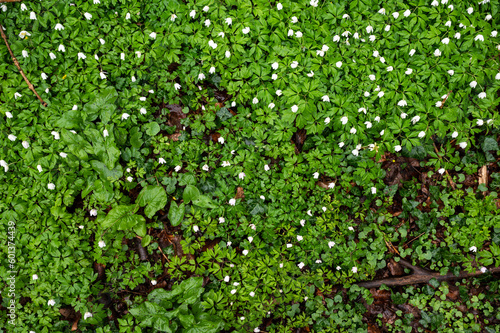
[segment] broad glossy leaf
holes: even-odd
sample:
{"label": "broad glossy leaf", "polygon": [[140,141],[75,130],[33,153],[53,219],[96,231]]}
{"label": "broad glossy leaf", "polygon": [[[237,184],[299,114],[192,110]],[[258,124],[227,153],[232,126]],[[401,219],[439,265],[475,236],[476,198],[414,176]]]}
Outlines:
{"label": "broad glossy leaf", "polygon": [[145,213],[147,217],[152,218],[157,211],[164,208],[167,202],[167,196],[165,191],[162,186],[152,185],[148,185],[140,192],[138,204],[143,207],[146,206]]}
{"label": "broad glossy leaf", "polygon": [[172,226],[178,226],[182,221],[184,217],[185,211],[185,205],[186,204],[182,203],[178,206],[176,202],[172,201],[170,205],[169,214],[168,212],[168,217]]}

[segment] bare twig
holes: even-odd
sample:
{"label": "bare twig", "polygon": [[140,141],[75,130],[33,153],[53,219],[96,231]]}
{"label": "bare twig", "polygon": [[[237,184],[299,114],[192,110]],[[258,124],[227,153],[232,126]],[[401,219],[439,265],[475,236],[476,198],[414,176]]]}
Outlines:
{"label": "bare twig", "polygon": [[[452,273],[449,273],[445,275],[440,275],[440,273],[431,273],[421,269],[418,269],[424,271],[419,273],[414,270],[416,272],[408,276],[378,280],[361,282],[356,284],[362,287],[369,288],[377,288],[383,285],[390,286],[401,286],[413,284],[423,283],[427,283],[433,278],[439,281],[443,281],[461,279],[470,277],[479,276],[484,274],[480,270],[470,273],[463,271],[457,276]],[[494,267],[489,269],[489,273],[500,273],[500,267]]]}
{"label": "bare twig", "polygon": [[450,90],[446,96],[443,100],[441,105],[440,108],[442,109],[444,106],[444,104],[448,98],[452,91]]}
{"label": "bare twig", "polygon": [[4,3],[15,2],[20,2],[23,0],[0,0],[0,3]]}
{"label": "bare twig", "polygon": [[[3,27],[4,26],[0,25],[0,33],[5,42],[5,43],[12,58],[14,63],[20,72],[22,76],[28,85],[29,89],[32,90],[42,104],[43,106],[47,106],[47,103],[43,101],[43,100],[39,95],[34,88],[34,87],[28,79],[21,68],[11,49],[6,36],[4,32],[3,31]],[[6,1],[9,2],[14,2],[12,1]]]}
{"label": "bare twig", "polygon": [[[445,170],[446,174],[450,184],[454,191],[455,190],[456,190],[455,184],[452,179],[452,178],[449,173],[448,170]],[[436,146],[434,142],[433,141],[433,145],[436,153],[439,159],[442,161],[442,159]]]}

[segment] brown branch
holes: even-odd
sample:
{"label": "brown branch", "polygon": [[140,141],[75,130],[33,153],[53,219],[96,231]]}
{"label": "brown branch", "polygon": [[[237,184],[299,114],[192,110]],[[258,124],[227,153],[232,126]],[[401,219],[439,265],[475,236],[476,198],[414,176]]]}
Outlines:
{"label": "brown branch", "polygon": [[0,3],[4,3],[15,2],[20,2],[23,0],[0,0]]}
{"label": "brown branch", "polygon": [[444,106],[444,104],[448,98],[452,91],[450,90],[449,92],[443,100],[441,105],[440,108],[442,109]]}
{"label": "brown branch", "polygon": [[6,36],[4,32],[3,31],[3,27],[4,26],[0,25],[0,33],[5,42],[5,43],[12,58],[14,63],[20,72],[22,76],[28,85],[29,89],[32,90],[42,104],[43,106],[47,106],[47,103],[43,101],[43,100],[39,95],[34,88],[34,87],[28,79],[21,68],[11,49]]}
{"label": "brown branch", "polygon": [[[357,285],[367,288],[377,288],[383,285],[390,286],[401,286],[413,284],[423,283],[427,283],[433,278],[439,281],[453,280],[477,276],[485,274],[478,270],[472,273],[461,271],[459,275],[457,276],[452,273],[449,273],[445,275],[440,275],[440,273],[432,273],[422,269],[418,267],[419,273],[415,269],[416,267],[410,264],[414,270],[415,273],[407,276],[402,277],[368,281],[357,283]],[[500,267],[495,267],[488,269],[488,272],[493,273],[500,273]],[[403,260],[399,261],[404,265]]]}
{"label": "brown branch", "polygon": [[[450,184],[454,191],[455,190],[456,190],[455,184],[452,179],[452,178],[449,173],[448,170],[445,169],[445,172],[449,181]],[[436,146],[434,142],[433,141],[433,145],[436,153],[439,159],[442,161],[442,159]]]}

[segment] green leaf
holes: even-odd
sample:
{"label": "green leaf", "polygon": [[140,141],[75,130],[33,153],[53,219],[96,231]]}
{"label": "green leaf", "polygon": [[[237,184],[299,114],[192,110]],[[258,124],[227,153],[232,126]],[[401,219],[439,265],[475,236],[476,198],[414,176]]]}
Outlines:
{"label": "green leaf", "polygon": [[233,116],[226,107],[223,107],[217,111],[216,114],[220,119],[221,121],[225,121]]}
{"label": "green leaf", "polygon": [[176,202],[172,201],[171,202],[168,217],[172,226],[178,226],[183,219],[184,218],[185,210],[185,206],[183,202],[179,207]]}
{"label": "green leaf", "polygon": [[134,227],[133,229],[136,234],[141,237],[145,237],[147,233],[146,222],[143,216],[135,215],[132,216],[135,217],[139,216],[138,222],[137,223]]}
{"label": "green leaf", "polygon": [[119,164],[113,169],[112,170],[108,169],[106,165],[102,162],[95,160],[91,160],[90,163],[93,169],[98,172],[99,176],[104,180],[109,180],[113,182],[117,180],[123,176],[123,171],[121,165]]}
{"label": "green leaf", "polygon": [[146,206],[144,212],[148,218],[152,218],[156,212],[164,208],[167,202],[167,196],[165,191],[162,186],[152,185],[148,185],[140,192],[138,204],[142,207]]}
{"label": "green leaf", "polygon": [[217,206],[213,204],[211,199],[207,196],[203,195],[200,195],[198,199],[194,200],[193,199],[193,204],[200,207],[207,208],[216,208]]}
{"label": "green leaf", "polygon": [[497,142],[494,137],[486,137],[483,142],[482,147],[483,151],[488,151],[495,150],[495,151],[499,149],[498,143]]}
{"label": "green leaf", "polygon": [[151,122],[144,125],[145,131],[149,136],[153,136],[160,132],[160,126],[155,122]]}
{"label": "green leaf", "polygon": [[200,195],[200,193],[198,189],[195,186],[191,185],[187,185],[185,189],[184,188],[183,199],[185,204],[186,202],[186,204],[193,200],[193,201],[198,199]]}
{"label": "green leaf", "polygon": [[82,123],[82,121],[81,112],[77,110],[71,110],[63,113],[61,117],[54,123],[54,126],[69,129],[79,128]]}
{"label": "green leaf", "polygon": [[209,320],[205,320],[201,321],[190,328],[184,331],[184,333],[215,333],[220,332],[224,325],[224,322],[220,319],[216,317],[212,316]]}
{"label": "green leaf", "polygon": [[119,205],[112,209],[105,218],[101,222],[103,228],[106,229],[112,227],[116,228],[118,230],[125,230],[129,229],[133,227],[138,223],[143,222],[145,223],[145,218],[142,216],[134,214],[137,210],[137,205]]}
{"label": "green leaf", "polygon": [[187,315],[179,314],[178,317],[181,324],[184,328],[188,328],[193,326],[195,322],[195,320],[194,315],[190,314]]}
{"label": "green leaf", "polygon": [[147,247],[150,243],[152,239],[153,238],[149,235],[145,235],[142,239],[141,242],[141,246],[143,247]]}

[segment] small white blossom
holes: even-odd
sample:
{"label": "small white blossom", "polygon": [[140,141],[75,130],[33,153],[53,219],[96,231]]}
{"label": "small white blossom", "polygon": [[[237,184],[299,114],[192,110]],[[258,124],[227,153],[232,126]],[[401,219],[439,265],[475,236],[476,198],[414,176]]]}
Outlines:
{"label": "small white blossom", "polygon": [[306,265],[302,262],[297,265],[300,269],[301,269]]}
{"label": "small white blossom", "polygon": [[236,202],[237,201],[233,198],[229,200],[229,205],[234,206],[235,206]]}
{"label": "small white blossom", "polygon": [[467,146],[467,142],[462,142],[458,145],[463,149],[465,149]]}
{"label": "small white blossom", "polygon": [[392,66],[388,66],[386,69],[388,72],[393,71],[393,67]]}
{"label": "small white blossom", "polygon": [[487,268],[483,266],[484,267],[481,267],[480,271],[484,274],[485,273],[489,270]]}
{"label": "small white blossom", "polygon": [[369,74],[369,79],[373,81],[376,79],[375,75],[371,74],[370,76]]}
{"label": "small white blossom", "polygon": [[440,56],[441,55],[441,51],[438,49],[437,48],[434,52],[434,56]]}
{"label": "small white blossom", "polygon": [[277,6],[277,10],[282,10],[283,8],[282,4],[280,3],[278,3]]}
{"label": "small white blossom", "polygon": [[48,186],[47,186],[49,190],[54,190],[55,188],[55,184],[51,183],[49,183]]}
{"label": "small white blossom", "polygon": [[239,179],[243,180],[246,176],[244,172],[240,172],[242,173],[239,173],[238,178],[239,176]]}
{"label": "small white blossom", "polygon": [[478,35],[474,38],[474,41],[481,40],[479,41],[484,41],[484,37],[480,34]]}
{"label": "small white blossom", "polygon": [[128,178],[127,176],[127,181],[130,182],[134,181],[133,180],[133,177],[129,176]]}
{"label": "small white blossom", "polygon": [[104,248],[106,246],[105,242],[101,240],[102,241],[99,241],[98,245],[100,248]]}
{"label": "small white blossom", "polygon": [[383,92],[385,91],[381,91],[378,93],[378,97],[380,98],[383,97],[385,93]]}
{"label": "small white blossom", "polygon": [[130,115],[126,113],[123,113],[121,117],[121,120],[125,120],[129,118]]}
{"label": "small white blossom", "polygon": [[56,59],[56,55],[54,53],[50,52],[49,55],[52,60]]}
{"label": "small white blossom", "polygon": [[350,129],[350,133],[352,134],[356,134],[357,131],[356,128],[355,129],[354,127]]}
{"label": "small white blossom", "polygon": [[395,18],[393,19],[397,19],[399,17],[399,13],[397,12],[395,12],[391,15]]}
{"label": "small white blossom", "polygon": [[316,179],[320,178],[319,177],[319,173],[317,172],[316,172],[313,174],[313,178]]}
{"label": "small white blossom", "polygon": [[344,146],[344,142],[340,142],[338,145],[340,149],[341,148]]}
{"label": "small white blossom", "polygon": [[282,95],[282,91],[281,90],[277,90],[276,93],[277,96],[281,96]]}
{"label": "small white blossom", "polygon": [[371,192],[372,194],[376,194],[377,190],[376,187],[371,187]]}
{"label": "small white blossom", "polygon": [[482,99],[486,98],[486,93],[484,92],[482,92],[478,94],[478,96],[481,100]]}
{"label": "small white blossom", "polygon": [[324,124],[329,124],[331,120],[330,117],[326,117],[328,118],[325,118],[324,122],[326,123]]}
{"label": "small white blossom", "polygon": [[339,42],[340,40],[340,36],[336,35],[333,37],[333,42]]}
{"label": "small white blossom", "polygon": [[424,131],[420,131],[422,132],[419,132],[418,137],[421,138],[425,137],[426,133]]}
{"label": "small white blossom", "polygon": [[354,267],[351,269],[353,273],[357,273],[358,270],[357,267]]}
{"label": "small white blossom", "polygon": [[201,72],[198,76],[199,81],[200,80],[204,80],[206,78],[204,74],[202,73]]}
{"label": "small white blossom", "polygon": [[358,149],[354,149],[352,152],[352,153],[354,156],[358,156],[359,154],[359,150]]}
{"label": "small white blossom", "polygon": [[62,24],[58,23],[57,23],[54,28],[56,30],[61,31],[59,30],[64,30],[64,26]]}
{"label": "small white blossom", "polygon": [[306,75],[309,77],[313,77],[314,76],[314,72],[312,71]]}
{"label": "small white blossom", "polygon": [[475,246],[471,246],[469,249],[469,251],[473,252],[477,252],[477,247]]}
{"label": "small white blossom", "polygon": [[302,241],[303,240],[303,236],[298,235],[297,238],[298,241]]}
{"label": "small white blossom", "polygon": [[408,9],[402,14],[406,17],[407,17],[411,15],[411,11]]}
{"label": "small white blossom", "polygon": [[296,33],[295,31],[295,35],[297,38],[301,38],[303,36],[302,32],[298,31]]}
{"label": "small white blossom", "polygon": [[370,95],[371,94],[367,91],[365,91],[364,94],[365,97],[369,97]]}
{"label": "small white blossom", "polygon": [[341,123],[344,125],[346,125],[348,121],[348,117],[346,116],[345,116],[341,118]]}
{"label": "small white blossom", "polygon": [[484,122],[482,119],[478,119],[476,123],[478,127],[479,126],[481,126],[485,123]]}
{"label": "small white blossom", "polygon": [[271,168],[267,165],[264,165],[264,169],[265,171],[269,171],[270,169]]}
{"label": "small white blossom", "polygon": [[248,27],[246,27],[242,29],[243,34],[248,34],[250,32],[250,28]]}
{"label": "small white blossom", "polygon": [[291,110],[294,114],[295,113],[298,111],[298,106],[297,105],[293,105],[291,108]]}
{"label": "small white blossom", "polygon": [[54,306],[55,305],[55,301],[52,299],[50,299],[47,304],[49,305],[47,306]]}

